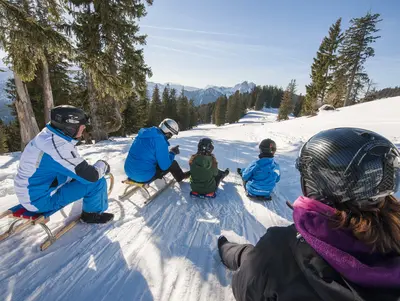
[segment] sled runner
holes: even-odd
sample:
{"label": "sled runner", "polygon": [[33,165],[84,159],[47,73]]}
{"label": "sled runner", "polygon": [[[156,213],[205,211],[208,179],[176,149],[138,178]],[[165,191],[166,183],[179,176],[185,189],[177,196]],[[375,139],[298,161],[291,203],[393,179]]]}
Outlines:
{"label": "sled runner", "polygon": [[[150,186],[150,184],[154,182],[154,181],[146,183],[138,183],[130,179],[125,179],[127,180],[122,181],[122,183],[128,185],[125,189],[123,194],[119,196],[119,200],[123,201],[131,196],[137,191],[141,189],[147,193],[148,197],[144,203],[146,205],[149,203],[169,187],[173,185],[175,183],[175,179],[172,178],[171,180],[167,181],[165,177],[161,178],[164,180],[165,184],[161,189],[157,190]],[[151,188],[156,191],[152,195],[149,190]]]}
{"label": "sled runner", "polygon": [[[17,205],[10,208],[6,211],[0,214],[0,219],[7,217],[13,220],[10,226],[7,231],[0,235],[0,241],[4,240],[13,234],[21,232],[31,226],[40,225],[46,233],[48,237],[40,246],[41,251],[44,251],[63,235],[73,228],[80,221],[80,216],[77,216],[62,227],[54,234],[46,224],[50,221],[51,216],[64,208],[43,213],[31,212],[26,209],[21,205]],[[114,178],[112,174],[105,175],[105,178],[109,179],[109,186],[108,195],[110,195],[114,185]]]}
{"label": "sled runner", "polygon": [[216,196],[217,196],[215,192],[210,193],[206,194],[200,194],[196,192],[192,191],[190,193],[191,198],[192,197],[196,197],[201,199],[210,198],[216,198]]}

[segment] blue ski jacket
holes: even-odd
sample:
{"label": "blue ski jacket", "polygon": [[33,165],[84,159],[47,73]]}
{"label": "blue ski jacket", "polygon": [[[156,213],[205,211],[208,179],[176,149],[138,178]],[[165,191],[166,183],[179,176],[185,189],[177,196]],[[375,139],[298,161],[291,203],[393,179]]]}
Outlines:
{"label": "blue ski jacket", "polygon": [[279,165],[275,162],[274,158],[262,158],[253,162],[246,168],[242,170],[242,177],[246,184],[246,189],[250,195],[257,196],[270,196],[276,184],[280,179],[280,169]]}
{"label": "blue ski jacket", "polygon": [[124,166],[125,172],[129,179],[138,182],[144,183],[150,181],[156,173],[157,166],[164,171],[170,167],[175,158],[175,154],[169,151],[169,142],[161,130],[157,127],[153,127],[149,128],[145,128],[141,129],[131,146]]}
{"label": "blue ski jacket", "polygon": [[98,161],[94,165],[90,165],[79,155],[75,146],[78,141],[71,138],[65,135],[48,124],[38,135],[27,144],[21,156],[18,169],[17,174],[14,180],[14,188],[19,201],[27,210],[35,212],[49,202],[58,189],[74,179],[84,184],[90,184],[95,182],[102,178],[105,174],[106,168],[104,162]]}

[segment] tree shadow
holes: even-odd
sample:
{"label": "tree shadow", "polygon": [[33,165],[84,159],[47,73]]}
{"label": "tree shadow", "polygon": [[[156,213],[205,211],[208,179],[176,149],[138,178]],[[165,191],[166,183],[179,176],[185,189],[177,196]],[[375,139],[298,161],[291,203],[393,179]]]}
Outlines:
{"label": "tree shadow", "polygon": [[0,169],[5,169],[7,168],[20,159],[21,153],[22,152],[13,152],[15,153],[10,153],[6,155],[9,157],[11,157],[8,161],[1,165],[0,164]]}
{"label": "tree shadow", "polygon": [[[199,199],[190,197],[190,183],[184,182],[176,185],[162,194],[147,206],[142,208],[139,213],[156,238],[156,243],[164,264],[174,258],[182,258],[190,260],[203,280],[208,281],[211,275],[215,276],[223,287],[229,285],[230,281],[222,264],[220,264],[217,248],[217,239],[222,231],[231,231],[255,244],[266,231],[266,227],[249,211],[244,201],[243,191],[240,175],[234,175],[237,167],[245,167],[252,161],[258,159],[258,142],[244,143],[238,140],[231,140],[213,139],[217,158],[220,169],[230,168],[232,174],[219,187],[216,199]],[[298,197],[300,189],[297,178],[288,177],[283,173],[281,182],[285,189],[275,191],[278,197],[274,202],[265,203],[264,207],[284,219],[290,221],[292,220],[291,211],[286,205],[286,200],[293,200]],[[192,136],[172,140],[171,145],[181,144],[181,155],[176,157],[183,169],[188,169],[188,160],[197,150],[198,141],[205,136]],[[276,161],[280,161],[285,165],[294,166],[294,159],[301,145],[297,143],[290,152],[280,154]],[[286,185],[290,185],[290,189],[286,189]],[[272,222],[278,220],[273,218]]]}
{"label": "tree shadow", "polygon": [[2,243],[2,253],[8,256],[1,256],[0,263],[2,270],[0,278],[0,300],[25,300],[29,299],[42,300],[111,300],[133,300],[154,301],[153,296],[145,278],[140,270],[135,268],[131,261],[137,260],[135,254],[124,252],[120,242],[109,237],[113,237],[110,233],[119,231],[114,224],[96,225],[79,224],[43,253],[38,250],[38,241],[35,237],[41,237],[40,227],[24,231],[25,235],[18,234]]}
{"label": "tree shadow", "polygon": [[[167,261],[176,258],[190,260],[203,280],[209,280],[210,275],[214,275],[224,287],[229,285],[230,281],[226,276],[225,269],[220,263],[217,254],[217,239],[223,230],[228,230],[245,237],[254,243],[265,233],[266,229],[245,207],[236,187],[230,183],[222,183],[220,188],[217,192],[218,196],[214,199],[197,199],[189,196],[190,188],[189,183],[181,183],[180,188],[163,194],[147,206],[140,210],[140,215],[148,227],[152,229],[152,233],[157,239],[156,243],[160,251],[160,255],[165,265]],[[251,228],[251,233],[247,232]]]}

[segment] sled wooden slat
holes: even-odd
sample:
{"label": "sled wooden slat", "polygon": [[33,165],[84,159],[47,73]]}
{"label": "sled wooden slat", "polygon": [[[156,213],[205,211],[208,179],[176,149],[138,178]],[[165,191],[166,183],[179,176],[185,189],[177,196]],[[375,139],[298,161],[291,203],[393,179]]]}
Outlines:
{"label": "sled wooden slat", "polygon": [[48,237],[48,238],[40,247],[41,251],[44,251],[63,235],[66,233],[79,223],[80,219],[80,216],[78,216],[78,217],[71,221],[60,229],[54,236],[54,238],[52,238]]}

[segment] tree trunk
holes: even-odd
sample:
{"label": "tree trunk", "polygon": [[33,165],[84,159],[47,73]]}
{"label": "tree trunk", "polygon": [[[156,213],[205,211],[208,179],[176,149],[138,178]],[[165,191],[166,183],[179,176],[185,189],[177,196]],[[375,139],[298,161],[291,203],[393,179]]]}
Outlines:
{"label": "tree trunk", "polygon": [[83,139],[85,140],[85,144],[93,144],[91,137],[91,134],[89,133],[85,130],[83,133]]}
{"label": "tree trunk", "polygon": [[329,72],[329,66],[325,74],[324,79],[324,85],[322,91],[321,99],[321,103],[323,104],[325,103],[324,101],[326,93],[327,87],[328,86],[327,83],[327,79]]}
{"label": "tree trunk", "polygon": [[18,118],[20,127],[21,141],[21,150],[39,133],[39,129],[35,117],[32,106],[26,86],[14,71],[14,78],[18,97],[16,99],[15,104]]}
{"label": "tree trunk", "polygon": [[[122,117],[120,111],[120,103],[114,98],[110,96],[106,96],[106,100],[108,104],[111,104],[113,109],[113,113],[112,118],[113,116],[112,122],[107,122],[105,132],[110,133],[118,131],[122,125]],[[110,73],[114,76],[118,75],[117,74],[117,68],[115,64],[115,62],[111,62],[109,67],[110,69]],[[109,39],[111,42],[112,38],[113,37],[108,37],[111,39]]]}
{"label": "tree trunk", "polygon": [[89,71],[86,71],[86,77],[88,89],[88,93],[89,97],[88,98],[90,110],[91,122],[92,129],[91,134],[96,143],[103,140],[107,140],[108,138],[107,132],[103,129],[101,122],[98,117],[97,113],[98,107],[96,100],[96,93],[91,75]]}
{"label": "tree trunk", "polygon": [[53,98],[52,89],[50,81],[49,70],[48,63],[46,58],[45,57],[42,61],[42,85],[43,89],[44,111],[44,119],[47,124],[50,120],[50,110],[54,107],[54,103]]}
{"label": "tree trunk", "polygon": [[111,104],[112,109],[113,108],[112,112],[110,112],[110,116],[112,119],[112,121],[106,123],[105,128],[104,130],[108,133],[116,132],[117,131],[121,128],[122,124],[122,117],[120,111],[120,105],[118,101],[114,98],[110,96],[106,96],[105,101],[107,102],[107,106]]}
{"label": "tree trunk", "polygon": [[356,72],[358,65],[358,60],[354,67],[351,74],[349,84],[347,94],[344,103],[344,107],[349,106],[351,104],[351,100],[350,100],[352,89],[354,82]]}

